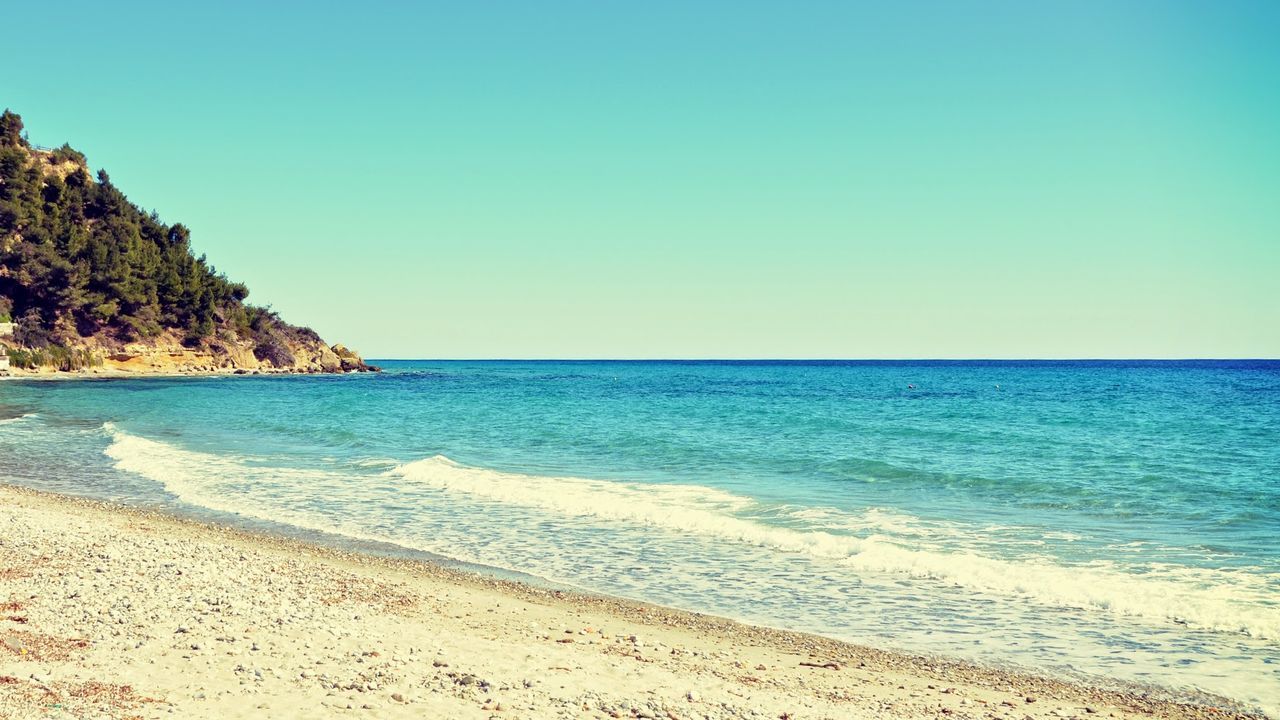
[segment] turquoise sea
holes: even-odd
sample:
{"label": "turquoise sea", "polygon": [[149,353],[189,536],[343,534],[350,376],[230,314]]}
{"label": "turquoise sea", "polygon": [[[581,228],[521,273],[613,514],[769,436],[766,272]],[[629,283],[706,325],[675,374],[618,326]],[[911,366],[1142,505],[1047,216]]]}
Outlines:
{"label": "turquoise sea", "polygon": [[560,585],[641,599],[885,647],[965,658],[988,664],[1216,693],[1280,713],[1280,361],[996,362],[670,362],[384,361],[382,375],[206,378],[0,383],[0,481],[140,505],[402,553],[426,553]]}

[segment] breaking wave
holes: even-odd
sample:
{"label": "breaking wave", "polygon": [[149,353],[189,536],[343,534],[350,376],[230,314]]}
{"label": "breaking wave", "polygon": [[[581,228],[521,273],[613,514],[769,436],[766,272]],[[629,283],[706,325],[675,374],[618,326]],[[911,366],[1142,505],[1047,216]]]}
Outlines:
{"label": "breaking wave", "polygon": [[[673,531],[814,556],[859,571],[898,574],[939,581],[982,592],[1019,596],[1056,606],[1101,611],[1162,621],[1173,620],[1205,629],[1242,633],[1261,638],[1280,638],[1280,608],[1264,607],[1276,587],[1244,573],[1170,568],[1140,576],[1108,566],[1070,566],[1053,563],[996,559],[969,552],[941,552],[911,548],[888,539],[887,530],[908,536],[919,531],[920,523],[909,516],[872,509],[862,524],[887,533],[864,537],[770,525],[732,514],[752,507],[754,500],[705,487],[621,483],[589,479],[541,477],[464,466],[440,455],[396,467],[392,473],[410,481],[506,504],[516,504],[562,514],[636,523]],[[813,515],[813,510],[797,510],[795,516]]]}
{"label": "breaking wave", "polygon": [[105,451],[118,468],[155,480],[184,503],[369,540],[404,543],[377,528],[333,519],[343,517],[340,507],[324,507],[361,496],[363,482],[397,493],[396,498],[425,503],[453,497],[503,507],[519,507],[554,517],[583,519],[605,532],[619,524],[727,544],[739,544],[805,556],[858,575],[875,573],[926,580],[972,591],[1019,598],[1047,605],[1128,616],[1158,622],[1174,621],[1202,629],[1246,634],[1257,638],[1280,639],[1280,609],[1274,601],[1280,578],[1234,571],[1148,565],[1133,573],[1107,561],[1074,566],[1038,558],[1002,559],[964,550],[923,549],[917,540],[931,525],[909,515],[872,508],[861,514],[826,508],[792,508],[777,516],[785,525],[760,520],[769,509],[750,497],[703,486],[620,482],[583,478],[536,476],[463,465],[439,455],[382,470],[383,461],[367,464],[367,474],[334,470],[267,466],[244,457],[229,457],[178,448],[167,443],[134,436],[109,423],[103,427],[112,440]]}

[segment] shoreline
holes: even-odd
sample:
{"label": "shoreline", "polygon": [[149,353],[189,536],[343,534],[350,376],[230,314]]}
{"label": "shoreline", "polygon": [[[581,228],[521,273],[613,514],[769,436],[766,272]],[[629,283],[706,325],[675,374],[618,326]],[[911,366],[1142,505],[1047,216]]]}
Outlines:
{"label": "shoreline", "polygon": [[[9,609],[0,614],[0,715],[36,710],[55,696],[66,707],[106,694],[117,717],[230,717],[226,702],[245,703],[246,717],[281,716],[272,707],[310,708],[324,715],[418,716],[426,709],[451,717],[672,717],[684,718],[869,717],[1027,718],[1072,717],[1263,718],[1223,698],[1113,683],[1119,690],[946,659],[869,648],[815,635],[776,629],[630,600],[545,587],[413,559],[394,558],[128,506],[0,484],[0,603]],[[271,660],[245,671],[245,661]]]}
{"label": "shoreline", "polygon": [[180,370],[162,369],[148,370],[108,368],[94,368],[70,371],[54,370],[47,371],[9,368],[7,375],[0,373],[0,381],[67,381],[90,380],[144,379],[207,378],[221,378],[295,376],[315,376],[319,375],[338,376],[366,374],[373,371],[312,372],[285,369],[249,370],[232,368],[212,370]]}

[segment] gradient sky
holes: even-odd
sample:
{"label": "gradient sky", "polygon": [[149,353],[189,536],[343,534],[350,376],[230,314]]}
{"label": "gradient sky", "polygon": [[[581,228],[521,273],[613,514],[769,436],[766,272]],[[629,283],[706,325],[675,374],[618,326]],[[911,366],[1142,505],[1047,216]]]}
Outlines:
{"label": "gradient sky", "polygon": [[194,245],[263,304],[373,357],[1280,357],[1280,2],[851,3],[593,2],[136,3],[68,2],[6,5],[0,104],[22,114],[34,143],[53,146],[68,140],[139,204],[192,227]]}

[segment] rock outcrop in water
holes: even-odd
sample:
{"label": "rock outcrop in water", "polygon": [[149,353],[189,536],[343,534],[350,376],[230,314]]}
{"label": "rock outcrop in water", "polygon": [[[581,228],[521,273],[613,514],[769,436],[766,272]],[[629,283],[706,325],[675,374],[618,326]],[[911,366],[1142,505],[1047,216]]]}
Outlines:
{"label": "rock outcrop in water", "polygon": [[191,251],[189,230],[179,223],[167,224],[129,201],[103,170],[92,178],[84,155],[66,145],[52,150],[32,146],[25,137],[21,118],[6,110],[0,117],[0,325],[13,323],[0,346],[15,371],[226,372],[350,372],[376,370],[342,345],[328,346],[313,330],[288,324],[272,311],[247,304],[248,288],[231,281]]}

